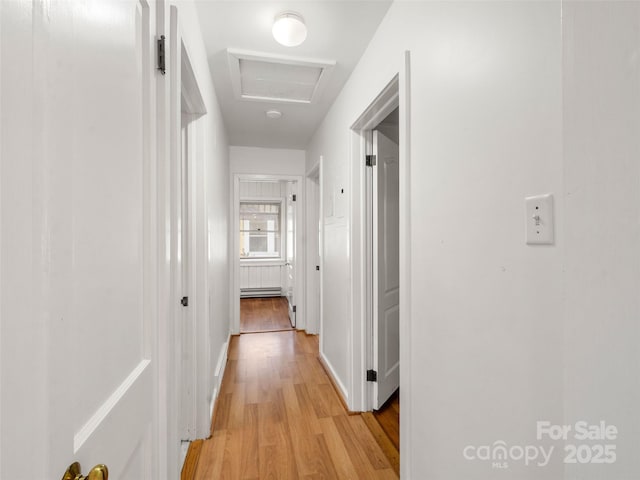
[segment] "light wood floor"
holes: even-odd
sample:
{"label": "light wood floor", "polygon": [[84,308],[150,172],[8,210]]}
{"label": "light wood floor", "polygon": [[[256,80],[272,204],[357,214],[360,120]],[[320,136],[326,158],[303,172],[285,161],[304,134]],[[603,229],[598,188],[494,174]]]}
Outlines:
{"label": "light wood floor", "polygon": [[240,304],[240,333],[278,331],[292,329],[288,314],[288,305],[286,297],[271,297],[269,298],[249,298],[241,299]]}
{"label": "light wood floor", "polygon": [[400,443],[400,433],[399,429],[400,413],[400,402],[399,400],[400,394],[398,389],[383,406],[380,410],[372,412],[378,422],[397,450],[399,451]]}
{"label": "light wood floor", "polygon": [[294,331],[234,336],[231,341],[228,361],[210,437],[202,443],[195,474],[197,480],[212,479],[397,479],[397,475],[360,415],[348,415],[318,360],[318,346],[317,337]]}

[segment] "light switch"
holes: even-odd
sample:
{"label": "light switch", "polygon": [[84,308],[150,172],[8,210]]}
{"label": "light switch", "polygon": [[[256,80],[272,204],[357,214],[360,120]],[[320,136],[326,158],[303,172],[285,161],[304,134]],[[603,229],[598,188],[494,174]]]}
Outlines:
{"label": "light switch", "polygon": [[525,197],[526,225],[526,244],[554,244],[553,194],[546,194],[544,195]]}

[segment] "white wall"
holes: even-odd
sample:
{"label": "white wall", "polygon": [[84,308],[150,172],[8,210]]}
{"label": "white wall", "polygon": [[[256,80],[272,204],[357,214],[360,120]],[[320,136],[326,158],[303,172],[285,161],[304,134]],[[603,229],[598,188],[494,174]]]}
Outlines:
{"label": "white wall", "polygon": [[567,478],[594,479],[623,479],[640,477],[640,458],[636,450],[640,442],[640,379],[639,371],[640,317],[640,256],[640,89],[640,2],[590,2],[578,3],[566,2],[563,8],[563,56],[563,139],[564,157],[562,174],[565,209],[564,295],[565,299],[563,328],[565,419],[569,422],[581,419],[596,421],[604,420],[620,429],[616,465],[567,465]]}
{"label": "white wall", "polygon": [[[407,478],[524,479],[591,478],[628,479],[640,476],[639,457],[631,452],[640,442],[637,408],[640,392],[638,372],[638,335],[640,266],[638,258],[640,98],[638,62],[640,3],[554,2],[395,2],[353,74],[307,148],[308,166],[324,156],[325,234],[325,278],[322,351],[343,385],[352,385],[350,349],[360,312],[359,297],[349,298],[350,289],[358,293],[361,262],[359,202],[362,183],[360,164],[350,165],[351,125],[402,66],[403,51],[411,50],[410,233],[410,284],[400,287],[409,290],[410,335],[403,337],[402,349],[411,361],[402,364],[401,385],[402,476]],[[580,420],[615,423],[621,431],[616,464],[563,466],[562,443],[536,440],[536,420],[570,424]],[[531,444],[557,447],[549,466],[541,467],[512,462],[507,470],[493,470],[491,463],[463,459],[465,445],[491,445],[499,439],[511,445]],[[527,246],[524,242],[524,196],[549,192],[555,194],[556,242],[554,246]],[[346,217],[331,216],[327,208],[343,187],[354,207]]]}

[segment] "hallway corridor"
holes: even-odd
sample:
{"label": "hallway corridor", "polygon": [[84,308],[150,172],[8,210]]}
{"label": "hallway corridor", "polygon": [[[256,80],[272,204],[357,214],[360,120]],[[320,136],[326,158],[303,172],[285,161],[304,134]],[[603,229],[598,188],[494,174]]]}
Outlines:
{"label": "hallway corridor", "polygon": [[216,414],[213,421],[211,438],[204,441],[195,475],[196,480],[223,479],[296,479],[300,478],[367,479],[394,479],[398,477],[359,414],[348,416],[318,359],[318,337],[291,331],[234,336],[231,341],[229,357]]}

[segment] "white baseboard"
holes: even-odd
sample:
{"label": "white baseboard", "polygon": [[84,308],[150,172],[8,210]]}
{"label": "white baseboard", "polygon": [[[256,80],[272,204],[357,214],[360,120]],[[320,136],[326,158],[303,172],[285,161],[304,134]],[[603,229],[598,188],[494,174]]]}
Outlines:
{"label": "white baseboard", "polygon": [[339,389],[339,392],[342,396],[345,403],[349,406],[349,398],[347,390],[342,382],[336,373],[331,363],[321,351],[319,355],[321,361],[326,369],[328,370],[328,374],[331,376],[335,386]]}
{"label": "white baseboard", "polygon": [[228,354],[228,350],[230,339],[230,334],[222,347],[218,359],[214,373],[214,381],[213,390],[210,403],[210,424],[213,419],[214,409],[220,390],[226,367]]}

